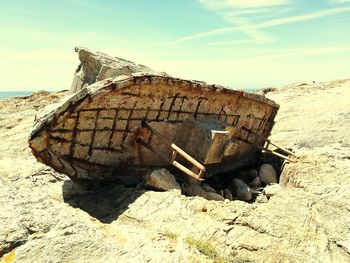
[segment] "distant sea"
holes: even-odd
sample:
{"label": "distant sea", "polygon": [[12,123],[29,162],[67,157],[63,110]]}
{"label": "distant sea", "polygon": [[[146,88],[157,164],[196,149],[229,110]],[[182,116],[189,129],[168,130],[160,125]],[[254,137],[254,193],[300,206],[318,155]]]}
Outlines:
{"label": "distant sea", "polygon": [[257,89],[253,88],[244,88],[243,91],[251,93],[255,90]]}
{"label": "distant sea", "polygon": [[32,94],[34,92],[30,91],[0,91],[0,100],[3,99],[14,97],[23,96],[27,96]]}
{"label": "distant sea", "polygon": [[[30,95],[34,92],[32,91],[0,91],[0,100],[13,97],[26,96]],[[251,92],[256,89],[252,88],[244,88],[246,89],[242,89],[246,92]]]}

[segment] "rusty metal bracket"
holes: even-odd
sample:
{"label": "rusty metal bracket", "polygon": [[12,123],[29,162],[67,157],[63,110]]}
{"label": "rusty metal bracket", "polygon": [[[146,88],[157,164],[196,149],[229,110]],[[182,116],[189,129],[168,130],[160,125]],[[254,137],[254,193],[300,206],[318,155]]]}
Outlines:
{"label": "rusty metal bracket", "polygon": [[[142,126],[151,132],[151,136],[157,136],[163,144],[171,148],[172,152],[170,159],[166,154],[160,152],[148,143],[138,138],[136,142],[150,150],[150,151],[164,159],[181,171],[190,176],[198,180],[202,181],[206,170],[204,166],[183,150],[175,144],[171,142],[156,130],[149,125],[149,124],[142,120]],[[200,171],[197,173],[194,172],[189,169],[175,160],[177,155],[179,154],[196,168]]]}
{"label": "rusty metal bracket", "polygon": [[[237,138],[240,140],[264,151],[272,154],[288,161],[293,162],[297,162],[296,158],[297,159],[298,157],[292,152],[272,142],[267,138],[243,126],[242,129],[242,130],[246,131],[251,134],[265,141],[264,146],[257,145],[241,138]],[[292,158],[290,158],[290,157],[277,152],[273,150],[268,149],[269,145],[272,145],[279,149],[283,152],[292,156]]]}

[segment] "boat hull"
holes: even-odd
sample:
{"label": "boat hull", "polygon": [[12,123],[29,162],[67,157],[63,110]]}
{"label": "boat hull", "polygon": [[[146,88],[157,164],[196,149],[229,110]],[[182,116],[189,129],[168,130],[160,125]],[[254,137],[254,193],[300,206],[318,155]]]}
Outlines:
{"label": "boat hull", "polygon": [[150,75],[120,77],[99,82],[81,90],[38,121],[28,141],[33,153],[39,161],[52,167],[56,170],[66,174],[74,180],[103,180],[128,182],[132,183],[139,180],[148,171],[157,167],[166,167],[168,163],[135,141],[139,138],[158,146],[160,151],[167,151],[166,147],[158,143],[156,138],[150,138],[148,133],[142,129],[141,121],[145,121],[170,141],[173,141],[183,122],[188,119],[209,120],[219,120],[235,128],[235,133],[232,138],[237,146],[235,152],[225,159],[223,165],[238,163],[254,155],[256,147],[235,138],[243,138],[257,145],[264,143],[240,128],[245,127],[265,137],[269,136],[274,123],[274,119],[279,106],[273,102],[261,96],[228,89],[218,86],[168,77]]}

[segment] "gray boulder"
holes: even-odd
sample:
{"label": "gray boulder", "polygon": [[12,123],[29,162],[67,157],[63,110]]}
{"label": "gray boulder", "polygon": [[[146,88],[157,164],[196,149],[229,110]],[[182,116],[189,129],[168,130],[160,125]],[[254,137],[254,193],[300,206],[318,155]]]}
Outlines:
{"label": "gray boulder", "polygon": [[233,200],[233,196],[230,190],[228,189],[224,189],[224,198],[229,200],[232,201]]}
{"label": "gray boulder", "polygon": [[130,76],[134,73],[147,74],[157,75],[164,76],[170,76],[164,72],[158,72],[151,69],[143,65],[133,63],[133,62],[120,58],[116,57],[112,57],[106,54],[99,52],[93,52],[85,48],[81,47],[76,47],[75,50],[79,56],[80,63],[78,67],[75,72],[73,80],[70,91],[74,93],[94,83],[108,78],[115,77],[123,75]]}
{"label": "gray boulder", "polygon": [[209,185],[204,183],[203,185],[202,183],[202,188],[207,192],[211,192],[216,193],[216,190]]}
{"label": "gray boulder", "polygon": [[261,182],[267,185],[273,183],[278,183],[278,180],[276,171],[272,165],[267,163],[262,165],[261,166],[259,170],[259,175]]}
{"label": "gray boulder", "polygon": [[238,178],[234,178],[231,184],[233,188],[232,191],[236,197],[240,200],[246,201],[250,201],[252,198],[252,193],[251,189],[242,179]]}
{"label": "gray boulder", "polygon": [[191,196],[199,196],[204,198],[208,200],[223,201],[224,201],[224,197],[214,192],[209,191],[208,193],[204,188],[203,189],[200,185],[192,184],[190,185],[183,185],[183,190],[184,194]]}
{"label": "gray boulder", "polygon": [[163,191],[171,190],[174,189],[181,190],[180,186],[179,185],[176,181],[174,177],[168,170],[164,169],[159,169],[153,171],[145,176],[145,185],[152,188]]}

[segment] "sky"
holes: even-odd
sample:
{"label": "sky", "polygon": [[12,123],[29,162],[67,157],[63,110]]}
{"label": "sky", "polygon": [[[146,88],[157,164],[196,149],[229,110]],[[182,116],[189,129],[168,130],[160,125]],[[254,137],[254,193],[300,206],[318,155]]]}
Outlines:
{"label": "sky", "polygon": [[164,71],[176,77],[199,80],[239,89],[277,86],[300,81],[320,81],[345,78],[350,78],[350,0],[158,0],[54,0],[10,0],[0,0],[0,91],[15,91],[58,90],[69,89],[72,81],[74,72],[79,63],[78,57],[74,50],[74,46],[81,46],[146,65],[158,71]]}

